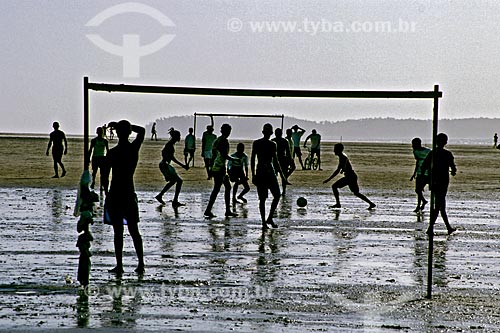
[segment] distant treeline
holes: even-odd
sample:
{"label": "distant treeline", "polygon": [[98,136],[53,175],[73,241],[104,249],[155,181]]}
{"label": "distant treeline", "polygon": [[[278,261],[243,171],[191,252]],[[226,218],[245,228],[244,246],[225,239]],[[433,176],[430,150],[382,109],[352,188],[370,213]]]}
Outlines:
{"label": "distant treeline", "polygon": [[[376,141],[401,142],[409,142],[414,137],[421,137],[424,141],[429,142],[432,134],[432,120],[426,120],[385,118],[369,118],[357,120],[335,121],[337,122],[328,121],[316,122],[284,116],[284,129],[289,128],[296,124],[305,129],[307,135],[312,129],[316,129],[322,136],[323,141]],[[495,132],[500,133],[500,118],[468,118],[466,119],[443,119],[439,121],[439,131],[448,133],[451,142],[493,143],[493,136]],[[231,137],[235,139],[254,139],[261,136],[262,125],[267,122],[276,127],[281,126],[281,119],[275,118],[237,118],[215,117],[215,130],[218,135],[221,124],[228,122],[234,127]],[[194,116],[175,116],[156,120],[159,137],[168,138],[168,128],[173,127],[181,131],[182,135],[185,136],[189,127],[193,127]],[[197,117],[196,136],[201,137],[202,133],[210,122],[209,117]],[[146,125],[148,132],[151,130],[152,122]]]}

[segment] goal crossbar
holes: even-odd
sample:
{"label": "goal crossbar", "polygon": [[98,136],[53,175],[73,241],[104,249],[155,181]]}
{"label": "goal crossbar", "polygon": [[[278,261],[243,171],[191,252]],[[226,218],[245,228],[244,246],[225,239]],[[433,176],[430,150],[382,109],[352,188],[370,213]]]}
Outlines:
{"label": "goal crossbar", "polygon": [[[88,77],[84,77],[83,83],[84,145],[84,170],[88,170],[90,161],[89,150],[89,90],[113,92],[123,92],[157,94],[205,95],[209,96],[237,96],[260,97],[283,97],[306,98],[342,98],[365,99],[433,99],[433,124],[432,147],[434,152],[436,148],[436,141],[438,126],[438,112],[439,98],[442,98],[442,93],[439,89],[439,85],[434,85],[434,90],[428,91],[357,91],[345,90],[341,91],[337,90],[294,90],[272,89],[252,89],[218,88],[187,87],[138,85],[118,84],[94,83],[89,82]],[[431,232],[429,236],[427,287],[427,298],[431,298],[432,290],[433,242],[433,233]],[[431,215],[434,211],[435,192],[431,189]],[[434,164],[430,168],[434,170]],[[432,182],[432,172],[431,174],[431,184]]]}

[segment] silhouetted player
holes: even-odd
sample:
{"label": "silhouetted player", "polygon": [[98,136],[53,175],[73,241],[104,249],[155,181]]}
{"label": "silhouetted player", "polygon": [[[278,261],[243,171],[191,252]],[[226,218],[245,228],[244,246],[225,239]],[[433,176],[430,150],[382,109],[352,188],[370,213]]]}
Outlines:
{"label": "silhouetted player", "polygon": [[172,205],[174,209],[185,205],[178,201],[179,194],[182,186],[183,181],[177,173],[175,169],[171,164],[171,162],[174,162],[188,171],[189,166],[181,163],[174,157],[175,151],[174,145],[180,141],[181,135],[179,131],[171,129],[170,133],[171,139],[166,143],[162,151],[162,160],[159,165],[160,170],[162,173],[167,183],[161,191],[155,198],[162,204],[166,204],[165,203],[162,198],[165,193],[174,185],[176,184],[175,194],[172,201]]}
{"label": "silhouetted player", "polygon": [[53,164],[55,175],[51,178],[59,178],[58,169],[58,165],[61,167],[62,171],[61,177],[63,177],[67,174],[64,166],[62,162],[62,156],[67,154],[67,140],[64,132],[58,129],[60,126],[58,122],[53,122],[53,129],[55,130],[50,133],[50,137],[46,152],[46,155],[49,156],[49,151],[52,145],[52,152]]}
{"label": "silhouetted player", "polygon": [[295,171],[296,167],[294,160],[294,146],[292,136],[293,133],[291,128],[290,128],[286,130],[286,141],[287,139],[289,145],[290,159],[289,163],[288,170],[281,170],[286,174],[287,180],[294,171]]}
{"label": "silhouetted player", "polygon": [[212,158],[213,144],[217,137],[213,132],[214,131],[213,124],[213,118],[212,120],[212,124],[207,126],[205,131],[202,136],[202,150],[201,154],[204,160],[205,167],[207,172],[207,178],[209,181],[212,177],[210,167],[211,169]]}
{"label": "silhouetted player", "polygon": [[293,153],[293,158],[298,157],[298,158],[303,171],[305,169],[303,163],[302,158],[302,154],[300,146],[300,140],[302,136],[305,132],[305,130],[301,128],[297,125],[292,126],[293,131],[292,134],[292,138],[294,146]]}
{"label": "silhouetted player", "polygon": [[[123,251],[123,240],[124,224],[126,224],[133,241],[138,260],[138,265],[135,271],[140,274],[144,273],[143,242],[138,226],[139,220],[139,214],[137,198],[133,178],[139,157],[139,151],[145,136],[145,128],[136,125],[132,125],[126,120],[122,120],[117,123],[113,122],[109,123],[109,127],[115,129],[118,137],[118,144],[110,150],[106,157],[105,168],[106,172],[102,172],[105,180],[105,186],[107,187],[109,174],[112,169],[112,177],[111,184],[108,195],[106,196],[104,208],[104,223],[112,225],[114,230],[114,243],[116,262],[116,267],[110,270],[111,273],[122,274],[123,272],[122,255]],[[131,142],[129,142],[129,137],[132,132],[136,132],[136,138]]]}
{"label": "silhouetted player", "polygon": [[214,186],[206,209],[204,213],[205,217],[209,218],[216,217],[212,212],[212,208],[222,185],[225,187],[225,195],[224,193],[226,211],[225,214],[226,217],[233,217],[238,215],[232,212],[230,204],[231,186],[226,170],[226,160],[234,160],[229,154],[229,147],[230,149],[228,138],[231,132],[232,127],[228,124],[223,124],[221,128],[221,135],[216,140],[213,145],[213,151],[214,160],[211,169],[211,174],[214,179]]}
{"label": "silhouetted player", "polygon": [[108,145],[108,141],[104,137],[104,131],[102,127],[98,127],[96,130],[97,137],[93,138],[91,141],[88,155],[92,155],[91,163],[92,165],[92,181],[90,185],[90,188],[94,189],[95,183],[96,178],[98,169],[101,168],[101,176],[100,189],[104,190],[102,179],[102,167],[105,161],[106,155],[109,149]]}
{"label": "silhouetted player", "polygon": [[[247,203],[247,199],[243,196],[249,192],[250,188],[248,182],[248,157],[245,152],[244,153],[245,148],[244,144],[240,142],[237,146],[237,151],[230,156],[234,159],[228,161],[228,173],[230,181],[234,182],[233,189],[233,202],[238,202],[238,200],[244,203]],[[237,197],[238,186],[240,185],[244,186],[242,191]]]}
{"label": "silhouetted player", "polygon": [[443,133],[438,133],[436,140],[436,150],[429,153],[422,166],[423,170],[428,171],[432,180],[430,185],[431,189],[434,193],[435,201],[434,206],[434,210],[431,214],[427,233],[429,234],[433,233],[433,227],[440,212],[440,214],[447,228],[448,234],[452,234],[457,229],[452,227],[449,223],[446,211],[446,197],[449,184],[449,175],[451,169],[451,175],[455,177],[457,169],[454,161],[454,157],[452,153],[444,148],[448,141],[447,135]]}
{"label": "silhouetted player", "polygon": [[157,141],[157,137],[156,122],[154,122],[151,129],[151,140],[153,140]]}
{"label": "silhouetted player", "polygon": [[[276,128],[274,132],[275,136],[271,141],[275,142],[277,149],[277,157],[282,173],[286,177],[288,177],[288,172],[290,164],[292,157],[290,151],[288,140],[282,137],[282,128]],[[282,194],[285,195],[286,193],[286,187],[287,183],[286,178],[282,178]]]}
{"label": "silhouetted player", "polygon": [[[185,165],[189,166],[192,161],[193,165],[194,168],[194,155],[196,148],[196,139],[193,133],[194,129],[189,127],[188,132],[189,132],[184,141],[185,141],[184,155]],[[189,155],[189,160],[188,158]]]}
{"label": "silhouetted player", "polygon": [[307,147],[306,145],[309,139],[311,140],[311,146],[310,150],[311,154],[311,159],[312,157],[313,159],[316,154],[318,161],[318,167],[319,171],[322,171],[321,166],[321,151],[320,153],[321,147],[321,135],[317,133],[318,132],[314,129],[313,129],[311,134],[307,136],[305,140],[303,145],[305,149]]}
{"label": "silhouetted player", "polygon": [[416,161],[414,172],[410,179],[411,182],[415,178],[415,191],[417,195],[417,206],[414,212],[423,211],[425,206],[428,202],[423,196],[423,192],[425,185],[429,183],[428,172],[422,170],[422,165],[425,159],[428,155],[431,149],[421,146],[421,138],[414,138],[412,141],[412,145],[414,157]]}
{"label": "silhouetted player", "polygon": [[497,148],[498,144],[498,137],[497,133],[495,133],[493,139],[494,139],[494,143],[493,148]]}
{"label": "silhouetted player", "polygon": [[339,173],[343,173],[344,177],[336,181],[332,186],[333,193],[336,199],[336,203],[332,208],[341,208],[338,189],[343,187],[348,186],[352,193],[356,196],[369,204],[368,209],[372,209],[377,206],[372,202],[364,195],[359,192],[359,187],[357,181],[357,176],[353,169],[349,160],[347,156],[343,153],[344,147],[342,143],[337,143],[334,147],[334,153],[339,157],[339,163],[337,168],[330,177],[322,183],[328,183],[332,179]]}
{"label": "silhouetted player", "polygon": [[[283,173],[280,167],[277,156],[277,150],[276,143],[269,139],[273,133],[273,126],[268,123],[263,126],[263,138],[257,140],[253,142],[251,160],[252,182],[257,188],[259,199],[259,208],[262,224],[262,230],[268,229],[268,225],[274,228],[278,227],[273,220],[273,216],[279,202],[280,196],[280,191],[276,170],[281,176],[286,184],[286,177]],[[269,190],[273,196],[273,198],[267,219],[265,205],[268,194]],[[258,160],[257,166],[256,159]]]}

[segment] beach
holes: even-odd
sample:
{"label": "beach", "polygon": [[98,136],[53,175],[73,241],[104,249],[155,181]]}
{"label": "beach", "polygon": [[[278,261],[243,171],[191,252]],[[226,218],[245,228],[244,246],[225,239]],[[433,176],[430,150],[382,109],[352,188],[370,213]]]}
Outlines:
{"label": "beach", "polygon": [[[297,170],[289,179],[292,184],[279,204],[275,220],[280,228],[261,232],[256,189],[247,194],[248,204],[235,204],[236,218],[225,219],[222,192],[214,205],[215,219],[207,220],[202,216],[212,187],[203,167],[199,147],[196,153],[195,167],[188,170],[176,168],[184,182],[180,198],[187,206],[174,210],[169,204],[162,206],[153,198],[165,184],[158,167],[164,142],[145,140],[135,178],[141,218],[140,227],[144,240],[146,272],[142,277],[133,272],[137,263],[131,239],[126,232],[124,252],[125,273],[120,279],[107,271],[114,266],[113,230],[101,222],[103,198],[97,203],[97,215],[93,227],[91,284],[89,289],[81,290],[76,279],[78,260],[76,218],[72,215],[79,180],[83,167],[83,147],[81,138],[70,138],[68,155],[62,157],[69,174],[63,178],[53,179],[52,158],[44,155],[49,137],[1,137],[0,209],[4,228],[0,251],[0,330],[69,330],[77,328],[109,331],[291,332],[470,332],[500,332],[500,266],[499,262],[500,216],[497,209],[500,173],[497,166],[500,151],[485,145],[450,145],[459,171],[450,184],[447,206],[450,222],[459,230],[449,237],[440,218],[436,224],[433,297],[426,299],[428,241],[427,234],[428,212],[414,214],[416,199],[411,178],[414,162],[410,143],[343,143],[358,177],[361,191],[377,204],[377,209],[368,212],[366,204],[351,194],[347,188],[341,190],[342,209],[335,209],[330,184],[323,184],[337,166],[338,160],[333,154],[333,142],[322,143],[322,171]],[[298,196],[306,197],[309,203],[304,209],[296,206]],[[182,157],[183,142],[176,146],[178,160]],[[230,139],[232,153],[239,141]],[[252,143],[244,141],[249,157]],[[163,199],[170,200],[174,193],[170,190]]]}

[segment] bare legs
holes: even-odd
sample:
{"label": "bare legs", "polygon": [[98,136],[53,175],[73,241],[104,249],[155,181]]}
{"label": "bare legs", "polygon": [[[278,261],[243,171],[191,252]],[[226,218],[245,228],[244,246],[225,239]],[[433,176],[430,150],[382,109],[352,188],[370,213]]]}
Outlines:
{"label": "bare legs", "polygon": [[[123,239],[124,229],[123,224],[119,223],[113,224],[114,234],[114,245],[116,261],[116,267],[110,271],[119,274],[123,273]],[[138,273],[144,273],[143,241],[137,223],[130,223],[126,225],[133,240],[134,247],[137,255],[138,261],[138,265],[135,271]]]}

